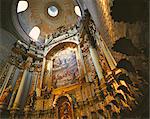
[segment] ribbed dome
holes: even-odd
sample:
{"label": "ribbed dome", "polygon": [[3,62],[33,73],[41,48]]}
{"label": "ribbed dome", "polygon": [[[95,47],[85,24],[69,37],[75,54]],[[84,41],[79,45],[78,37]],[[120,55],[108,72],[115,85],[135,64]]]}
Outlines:
{"label": "ribbed dome", "polygon": [[[56,1],[48,0],[31,0],[27,1],[29,5],[27,9],[25,11],[18,13],[18,18],[21,26],[26,33],[29,34],[33,27],[37,26],[41,30],[40,35],[38,39],[42,43],[46,35],[51,34],[57,31],[57,28],[62,27],[62,26],[66,28],[73,26],[77,21],[77,16],[74,11],[74,6],[75,8],[76,4],[73,0],[54,0]],[[52,15],[49,15],[50,11]],[[54,9],[49,9],[51,8],[56,8]],[[48,12],[49,10],[49,14]],[[52,12],[53,11],[55,12]]]}

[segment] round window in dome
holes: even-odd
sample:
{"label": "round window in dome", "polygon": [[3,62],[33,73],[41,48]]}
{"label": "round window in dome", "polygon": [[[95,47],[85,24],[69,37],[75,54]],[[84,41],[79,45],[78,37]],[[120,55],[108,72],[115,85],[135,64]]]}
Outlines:
{"label": "round window in dome", "polygon": [[48,14],[53,17],[56,17],[58,15],[58,11],[57,7],[53,6],[49,6],[51,7],[48,7]]}

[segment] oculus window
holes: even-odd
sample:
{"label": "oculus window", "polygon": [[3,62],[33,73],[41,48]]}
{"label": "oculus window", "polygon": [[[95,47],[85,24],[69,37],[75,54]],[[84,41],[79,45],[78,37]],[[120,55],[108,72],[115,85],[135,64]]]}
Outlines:
{"label": "oculus window", "polygon": [[49,8],[48,6],[48,14],[52,17],[56,17],[58,14],[58,8],[54,6],[50,6]]}

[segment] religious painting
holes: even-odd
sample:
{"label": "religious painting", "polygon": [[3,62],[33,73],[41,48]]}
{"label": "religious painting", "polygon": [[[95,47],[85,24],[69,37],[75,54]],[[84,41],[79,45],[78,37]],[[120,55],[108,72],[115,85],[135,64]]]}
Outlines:
{"label": "religious painting", "polygon": [[67,48],[65,49],[60,51],[55,54],[53,58],[53,70],[52,75],[53,81],[53,85],[56,89],[56,87],[67,86],[71,84],[77,84],[78,82],[79,75],[77,63],[75,50],[72,48]]}

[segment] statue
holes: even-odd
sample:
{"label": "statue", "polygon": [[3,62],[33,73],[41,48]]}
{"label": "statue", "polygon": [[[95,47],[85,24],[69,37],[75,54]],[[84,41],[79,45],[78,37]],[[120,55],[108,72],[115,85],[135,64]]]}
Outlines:
{"label": "statue", "polygon": [[61,108],[60,109],[61,111],[60,112],[61,116],[60,114],[61,118],[62,119],[71,119],[71,114],[69,109],[70,105],[67,103],[63,103]]}

